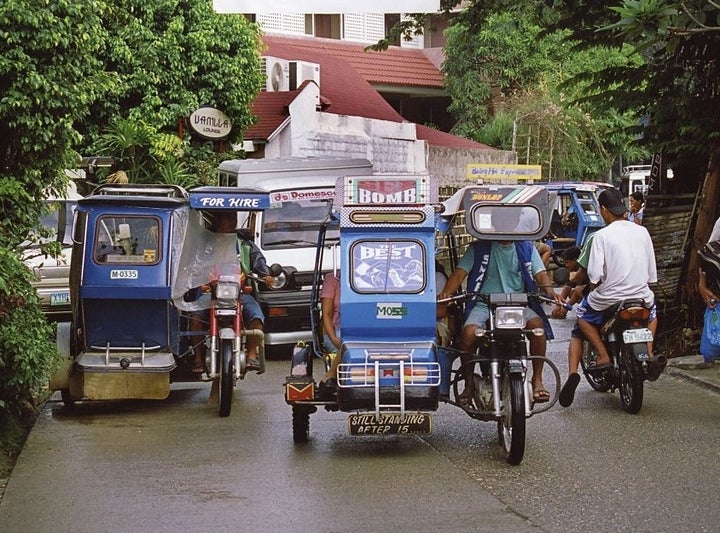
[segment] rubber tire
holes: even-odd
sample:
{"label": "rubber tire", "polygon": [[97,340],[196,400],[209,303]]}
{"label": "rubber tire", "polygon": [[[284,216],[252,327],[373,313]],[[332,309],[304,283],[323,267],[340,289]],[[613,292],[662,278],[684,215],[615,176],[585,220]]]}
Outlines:
{"label": "rubber tire", "polygon": [[512,465],[520,465],[524,455],[526,436],[525,385],[522,373],[508,373],[507,367],[503,373],[501,385],[502,408],[503,416],[500,422],[502,430],[502,443],[506,456],[506,461]]}
{"label": "rubber tire", "polygon": [[[619,389],[620,397],[623,408],[627,413],[636,414],[640,411],[642,406],[644,393],[644,379],[643,372],[634,356],[633,349],[624,345],[620,366],[620,384]],[[637,349],[644,350],[642,347]]]}
{"label": "rubber tire", "polygon": [[310,412],[307,408],[298,406],[292,406],[292,419],[293,439],[294,443],[299,444],[307,443],[309,439],[310,416]]}
{"label": "rubber tire", "polygon": [[233,341],[230,339],[221,339],[220,344],[220,368],[219,391],[219,417],[225,417],[229,416],[231,409],[234,393],[234,372]]}
{"label": "rubber tire", "polygon": [[70,394],[69,389],[61,389],[61,398],[64,405],[67,409],[71,409],[75,407],[75,400]]}
{"label": "rubber tire", "polygon": [[584,376],[587,381],[594,390],[600,392],[608,392],[611,388],[611,384],[603,377],[598,378],[591,373],[587,372],[587,369],[590,364],[590,362],[595,361],[596,357],[595,351],[590,343],[586,339],[583,343],[582,355],[580,361]]}

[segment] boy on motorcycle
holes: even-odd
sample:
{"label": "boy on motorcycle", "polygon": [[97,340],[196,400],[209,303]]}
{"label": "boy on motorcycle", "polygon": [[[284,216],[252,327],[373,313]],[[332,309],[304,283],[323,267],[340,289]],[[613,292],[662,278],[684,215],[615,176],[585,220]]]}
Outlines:
{"label": "boy on motorcycle", "polygon": [[[614,304],[629,298],[642,298],[647,304],[652,306],[650,321],[655,321],[656,315],[654,295],[648,284],[657,282],[657,274],[653,244],[647,229],[625,219],[626,209],[619,191],[615,189],[606,189],[599,195],[600,213],[607,225],[595,233],[588,262],[587,276],[593,290],[581,301],[576,311],[579,329],[598,354],[597,362],[593,368],[597,371],[609,368],[612,364],[609,354],[601,339],[599,329],[605,319],[605,311]],[[654,358],[651,344],[648,348],[650,360]]]}

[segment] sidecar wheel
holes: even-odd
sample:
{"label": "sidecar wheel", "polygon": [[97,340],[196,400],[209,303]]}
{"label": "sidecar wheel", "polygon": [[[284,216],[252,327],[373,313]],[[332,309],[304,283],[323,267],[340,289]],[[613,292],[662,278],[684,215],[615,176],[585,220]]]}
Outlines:
{"label": "sidecar wheel", "polygon": [[292,411],[293,439],[294,443],[307,443],[309,439],[310,411],[306,408],[297,406],[293,406]]}
{"label": "sidecar wheel", "polygon": [[66,408],[70,409],[74,408],[75,404],[75,399],[71,395],[69,389],[61,389],[61,398],[63,403]]}
{"label": "sidecar wheel", "polygon": [[503,372],[501,387],[502,413],[501,426],[502,444],[506,454],[506,460],[509,464],[519,465],[523,458],[525,449],[526,432],[525,387],[523,376],[519,373],[509,373]]}
{"label": "sidecar wheel", "polygon": [[583,373],[587,381],[593,389],[599,392],[607,392],[611,387],[610,383],[606,380],[604,375],[591,373],[587,372],[587,368],[596,360],[597,354],[588,341],[583,341],[582,355],[580,361]]}
{"label": "sidecar wheel", "polygon": [[620,367],[620,385],[619,390],[621,402],[624,410],[631,414],[637,414],[641,410],[644,394],[643,373],[635,359],[631,349],[626,346],[624,350]]}
{"label": "sidecar wheel", "polygon": [[229,339],[221,339],[220,351],[221,363],[220,367],[221,373],[219,383],[219,417],[227,417],[230,413],[234,393],[233,342]]}

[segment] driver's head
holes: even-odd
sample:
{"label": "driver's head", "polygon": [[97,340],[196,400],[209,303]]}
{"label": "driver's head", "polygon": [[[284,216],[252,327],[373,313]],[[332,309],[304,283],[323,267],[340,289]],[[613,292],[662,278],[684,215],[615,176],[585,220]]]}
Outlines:
{"label": "driver's head", "polygon": [[210,213],[209,219],[210,223],[210,230],[216,233],[234,233],[237,223],[237,214],[233,211],[217,211]]}

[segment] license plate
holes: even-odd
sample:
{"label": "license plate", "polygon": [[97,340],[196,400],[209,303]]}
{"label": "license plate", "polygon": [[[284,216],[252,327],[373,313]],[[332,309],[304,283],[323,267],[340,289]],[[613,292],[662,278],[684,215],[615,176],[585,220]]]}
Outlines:
{"label": "license plate", "polygon": [[642,328],[638,329],[625,330],[623,333],[623,339],[625,344],[647,342],[653,341],[653,336],[651,331],[646,328]]}
{"label": "license plate", "polygon": [[68,305],[70,302],[70,296],[69,292],[62,292],[58,293],[51,293],[50,298],[50,302],[51,306],[64,305]]}
{"label": "license plate", "polygon": [[348,416],[348,430],[350,435],[391,435],[417,433],[430,433],[432,430],[432,415],[425,413],[405,413],[404,418],[398,413],[381,413],[379,421],[374,414],[366,413],[364,414],[356,414]]}

